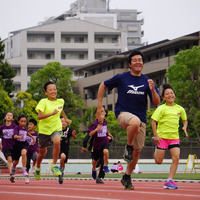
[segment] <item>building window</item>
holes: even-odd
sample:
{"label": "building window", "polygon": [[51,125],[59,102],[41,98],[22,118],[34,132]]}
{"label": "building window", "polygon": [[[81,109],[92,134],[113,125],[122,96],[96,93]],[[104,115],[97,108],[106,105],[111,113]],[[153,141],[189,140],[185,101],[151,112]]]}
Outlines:
{"label": "building window", "polygon": [[45,55],[46,59],[51,59],[51,54],[47,53]]}
{"label": "building window", "polygon": [[61,55],[61,59],[64,60],[66,59],[66,54],[62,53]]}
{"label": "building window", "polygon": [[65,41],[66,43],[70,43],[70,37],[65,37]]}
{"label": "building window", "polygon": [[95,43],[103,43],[104,39],[102,36],[96,36],[95,39]]}
{"label": "building window", "polygon": [[33,59],[33,54],[32,53],[28,53],[28,59]]}
{"label": "building window", "polygon": [[114,37],[112,37],[112,43],[117,43],[118,41],[118,37],[116,36]]}
{"label": "building window", "polygon": [[51,42],[51,37],[47,36],[45,38],[45,42]]}
{"label": "building window", "polygon": [[136,25],[128,25],[128,31],[133,32],[137,32],[138,30],[138,26]]}
{"label": "building window", "polygon": [[79,60],[84,60],[84,54],[79,54]]}
{"label": "building window", "polygon": [[84,43],[84,37],[75,37],[74,41],[76,42],[74,43]]}

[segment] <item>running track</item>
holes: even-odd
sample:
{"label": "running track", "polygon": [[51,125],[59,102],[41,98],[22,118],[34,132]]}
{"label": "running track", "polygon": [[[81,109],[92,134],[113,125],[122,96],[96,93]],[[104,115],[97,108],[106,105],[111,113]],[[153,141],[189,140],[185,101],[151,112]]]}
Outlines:
{"label": "running track", "polygon": [[105,184],[98,184],[93,180],[81,180],[65,179],[61,186],[56,179],[43,179],[39,180],[31,179],[29,184],[24,184],[24,179],[20,179],[16,178],[16,183],[10,183],[9,179],[0,179],[0,200],[24,200],[22,199],[31,200],[61,200],[65,199],[78,200],[82,199],[93,200],[113,200],[111,199],[120,200],[154,200],[158,199],[167,200],[195,200],[200,199],[200,183],[178,182],[179,189],[175,190],[169,190],[163,189],[163,182],[139,181],[133,181],[133,185],[135,186],[135,190],[128,191],[124,189],[119,180],[104,180]]}

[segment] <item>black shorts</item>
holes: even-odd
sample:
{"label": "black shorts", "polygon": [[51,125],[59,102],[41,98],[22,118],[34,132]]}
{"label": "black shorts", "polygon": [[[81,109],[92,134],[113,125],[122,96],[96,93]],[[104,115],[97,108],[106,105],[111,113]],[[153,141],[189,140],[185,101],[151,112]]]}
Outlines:
{"label": "black shorts", "polygon": [[111,172],[116,173],[118,173],[118,170],[115,169],[111,169]]}
{"label": "black shorts", "polygon": [[6,159],[6,161],[9,156],[13,157],[13,149],[9,149],[6,148],[2,149],[2,151]]}
{"label": "black shorts", "polygon": [[103,157],[103,151],[104,149],[108,149],[109,151],[109,144],[105,144],[100,148],[102,149],[95,149],[94,147],[93,152],[93,158],[96,162],[97,161]]}
{"label": "black shorts", "polygon": [[29,145],[28,142],[24,141],[26,142],[16,141],[14,145],[13,152],[13,160],[19,160],[19,159],[21,155],[21,151],[24,149],[26,149],[27,150]]}
{"label": "black shorts", "polygon": [[66,158],[64,162],[65,163],[67,163],[68,159],[69,149],[69,142],[68,144],[62,143],[61,144],[60,154],[59,154],[60,156],[63,152],[65,154]]}

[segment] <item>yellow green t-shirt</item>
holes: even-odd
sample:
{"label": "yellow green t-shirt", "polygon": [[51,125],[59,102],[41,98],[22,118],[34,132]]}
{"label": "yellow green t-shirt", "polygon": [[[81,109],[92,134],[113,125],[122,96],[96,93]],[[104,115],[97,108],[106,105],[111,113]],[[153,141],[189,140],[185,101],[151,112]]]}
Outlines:
{"label": "yellow green t-shirt", "polygon": [[167,106],[166,104],[162,104],[164,105],[161,105],[156,109],[151,118],[156,121],[157,121],[157,132],[159,136],[160,137],[166,139],[179,139],[179,134],[178,130],[179,126],[179,121],[180,117],[183,121],[187,120],[185,109],[179,105],[175,104],[174,106]]}
{"label": "yellow green t-shirt", "polygon": [[48,117],[44,119],[39,120],[39,132],[40,134],[51,135],[53,132],[58,131],[62,131],[62,126],[60,118],[61,111],[63,110],[64,102],[64,100],[62,99],[56,99],[55,101],[51,101],[47,99],[49,98],[44,98],[43,100],[42,98],[36,107],[36,111],[39,112],[39,110],[43,112],[44,114],[48,114],[53,112],[56,108],[59,112],[58,113],[52,116]]}

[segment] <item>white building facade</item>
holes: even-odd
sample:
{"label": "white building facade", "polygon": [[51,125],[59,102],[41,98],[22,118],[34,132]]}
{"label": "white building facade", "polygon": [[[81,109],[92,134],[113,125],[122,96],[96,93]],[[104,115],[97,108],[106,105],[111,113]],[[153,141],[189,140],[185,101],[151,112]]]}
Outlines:
{"label": "white building facade", "polygon": [[72,69],[95,61],[101,59],[106,58],[127,50],[127,33],[116,29],[82,20],[74,18],[70,18],[62,21],[60,19],[50,23],[42,24],[38,26],[13,32],[11,36],[4,40],[5,48],[5,58],[16,72],[16,76],[14,79],[14,83],[16,87],[14,93],[27,90],[31,74],[35,73],[39,68],[43,68],[47,63],[57,61],[55,62],[60,62],[63,67],[68,67]]}

